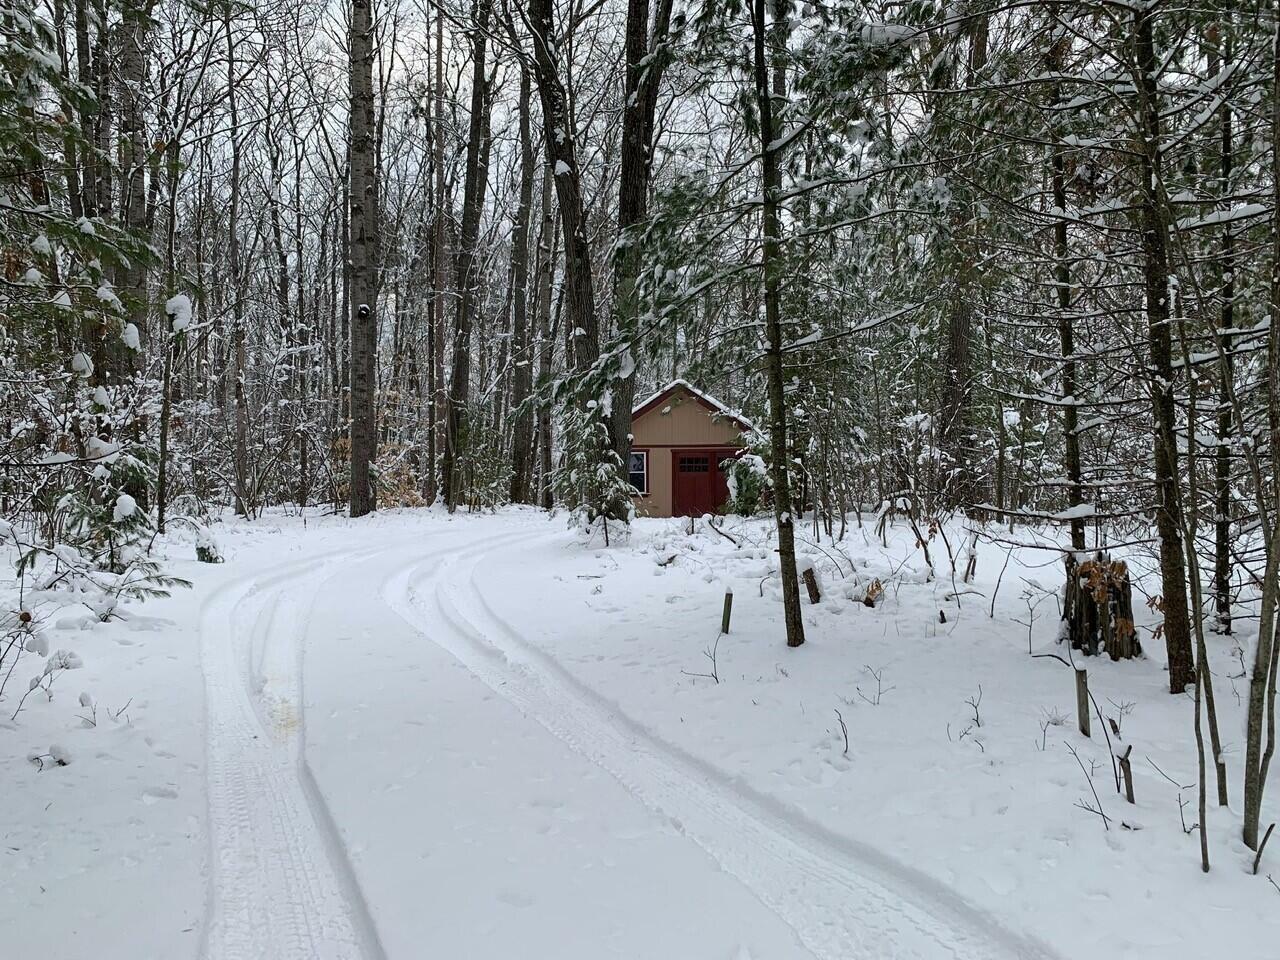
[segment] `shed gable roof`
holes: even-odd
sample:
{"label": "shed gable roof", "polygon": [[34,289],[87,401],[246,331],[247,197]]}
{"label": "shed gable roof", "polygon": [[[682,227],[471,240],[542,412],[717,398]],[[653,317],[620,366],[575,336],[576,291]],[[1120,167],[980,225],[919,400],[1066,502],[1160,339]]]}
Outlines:
{"label": "shed gable roof", "polygon": [[690,394],[697,402],[715,415],[723,417],[734,422],[745,432],[753,432],[755,428],[751,421],[709,394],[699,390],[683,379],[678,378],[667,384],[650,397],[634,407],[632,413],[632,420],[637,419],[652,411],[681,388]]}

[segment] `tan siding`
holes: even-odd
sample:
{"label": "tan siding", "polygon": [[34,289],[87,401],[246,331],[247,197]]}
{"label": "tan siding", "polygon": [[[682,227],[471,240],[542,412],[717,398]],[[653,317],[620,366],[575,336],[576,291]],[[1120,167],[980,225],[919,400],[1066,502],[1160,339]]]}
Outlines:
{"label": "tan siding", "polygon": [[671,452],[670,448],[652,448],[648,450],[649,458],[648,471],[649,495],[637,498],[637,508],[640,515],[661,517],[670,516],[672,511],[671,465],[672,465]]}
{"label": "tan siding", "polygon": [[708,446],[741,446],[741,431],[734,422],[726,417],[716,416],[685,390],[677,388],[670,396],[632,423],[633,445],[639,447],[651,445]]}

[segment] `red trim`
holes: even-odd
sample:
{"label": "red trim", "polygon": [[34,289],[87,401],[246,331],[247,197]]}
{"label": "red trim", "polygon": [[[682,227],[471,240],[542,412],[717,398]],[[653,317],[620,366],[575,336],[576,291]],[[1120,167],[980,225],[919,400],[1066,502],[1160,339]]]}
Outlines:
{"label": "red trim", "polygon": [[743,431],[750,429],[748,425],[739,418],[723,410],[695,393],[691,392],[682,385],[674,385],[656,395],[632,412],[632,421],[637,420],[647,414],[664,400],[679,391],[684,391],[694,400],[710,412],[733,422]]}

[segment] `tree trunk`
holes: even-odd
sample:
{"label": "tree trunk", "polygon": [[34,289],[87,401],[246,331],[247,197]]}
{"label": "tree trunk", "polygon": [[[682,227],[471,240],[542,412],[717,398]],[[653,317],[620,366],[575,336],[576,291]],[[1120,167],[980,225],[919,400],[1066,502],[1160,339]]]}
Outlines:
{"label": "tree trunk", "polygon": [[247,444],[248,416],[245,387],[246,365],[246,333],[244,279],[240,259],[239,220],[241,196],[241,147],[236,75],[237,67],[236,45],[233,37],[231,16],[228,11],[224,21],[227,50],[228,107],[230,118],[231,176],[227,226],[228,236],[228,269],[231,281],[233,370],[235,378],[233,389],[234,415],[234,449],[233,460],[235,513],[241,516],[249,516],[249,470]]}
{"label": "tree trunk", "polygon": [[[942,448],[949,457],[952,473],[947,487],[949,505],[968,505],[978,498],[978,479],[973,462],[977,439],[972,415],[973,376],[971,347],[974,334],[975,302],[980,293],[977,283],[979,247],[978,207],[969,188],[964,187],[962,197],[956,199],[951,225],[955,260],[952,266],[954,286],[947,303],[946,336],[943,345],[939,418]],[[987,64],[987,21],[985,15],[974,18],[969,28],[969,86]]]}
{"label": "tree trunk", "polygon": [[375,410],[376,332],[377,328],[376,287],[377,213],[374,153],[373,29],[371,0],[353,0],[348,38],[350,114],[349,125],[350,322],[350,477],[349,504],[351,517],[363,516],[376,508],[376,497],[370,469],[376,454]]}
{"label": "tree trunk", "polygon": [[[166,313],[162,320],[160,341],[163,345],[161,403],[156,491],[157,520],[156,528],[159,533],[166,533],[166,513],[168,497],[168,475],[169,443],[172,408],[172,379],[174,355],[180,339],[174,336],[172,318]],[[178,131],[171,130],[165,148],[168,194],[167,199],[165,277],[166,297],[173,297],[176,293],[177,274],[176,263],[177,205],[177,192],[180,173]]]}
{"label": "tree trunk", "polygon": [[[126,229],[138,235],[143,233],[146,222],[146,186],[145,175],[148,151],[145,134],[144,88],[147,75],[147,56],[151,19],[151,3],[145,0],[124,3],[122,10],[120,68],[121,115],[120,148],[122,193],[121,204],[122,222]],[[125,292],[129,319],[144,337],[146,332],[147,303],[145,262],[131,257],[118,282]],[[124,370],[140,366],[141,356],[139,351],[125,350],[122,357]]]}
{"label": "tree trunk", "polygon": [[[1234,338],[1230,332],[1235,325],[1235,228],[1229,221],[1223,228],[1220,240],[1220,254],[1217,265],[1221,304],[1219,320],[1221,347],[1218,375],[1217,443],[1214,461],[1214,516],[1215,546],[1213,588],[1216,630],[1224,634],[1232,633],[1231,586],[1232,564],[1230,557],[1232,513],[1231,470],[1231,438],[1233,434],[1232,385],[1234,366],[1231,354]],[[1233,115],[1230,99],[1225,97],[1220,110],[1219,186],[1223,210],[1229,209],[1234,155]],[[1210,69],[1215,75],[1223,64],[1231,64],[1232,31],[1228,12],[1227,30],[1220,30],[1215,26],[1210,41],[1221,42],[1223,53],[1220,63],[1216,54],[1210,54]]]}
{"label": "tree trunk", "polygon": [[518,119],[521,163],[518,206],[512,244],[512,354],[513,366],[511,405],[514,415],[512,434],[512,473],[509,492],[512,503],[526,503],[529,498],[530,457],[533,438],[533,415],[528,403],[531,392],[532,370],[531,340],[528,319],[529,243],[535,161],[531,132],[531,78],[526,64],[522,60],[518,106]]}
{"label": "tree trunk", "polygon": [[550,400],[545,394],[551,379],[554,358],[555,336],[551,321],[552,305],[552,282],[555,266],[556,222],[552,214],[551,199],[552,188],[550,165],[545,165],[541,191],[541,220],[537,303],[539,351],[538,383],[544,392],[538,406],[537,440],[539,461],[540,502],[544,509],[550,510],[554,504],[554,495],[551,483],[553,438]]}
{"label": "tree trunk", "polygon": [[440,489],[439,461],[444,441],[444,417],[447,404],[444,385],[444,292],[447,279],[446,260],[446,197],[444,163],[443,11],[436,9],[434,108],[432,129],[434,176],[433,288],[428,347],[429,387],[429,455],[427,493],[427,502],[436,502]]}
{"label": "tree trunk", "polygon": [[599,325],[596,310],[591,254],[584,209],[574,129],[566,89],[561,79],[553,0],[529,0],[530,28],[533,37],[535,76],[542,106],[547,159],[555,185],[562,227],[565,260],[564,269],[565,299],[568,308],[567,329],[573,348],[572,367],[579,372],[588,371],[595,365],[600,349]]}
{"label": "tree trunk", "polygon": [[1154,11],[1149,9],[1134,16],[1134,35],[1141,145],[1138,151],[1139,209],[1147,312],[1150,387],[1155,425],[1154,454],[1157,532],[1160,546],[1160,566],[1163,601],[1163,630],[1167,651],[1170,693],[1181,694],[1196,679],[1187,606],[1184,549],[1179,518],[1177,434],[1169,298],[1168,229],[1160,192],[1162,171],[1160,109],[1157,79],[1158,62],[1154,46]]}
{"label": "tree trunk", "polygon": [[672,0],[659,0],[651,34],[649,0],[628,0],[625,40],[626,67],[624,88],[617,240],[614,261],[613,307],[615,335],[627,346],[631,362],[615,382],[609,428],[610,444],[620,463],[627,464],[631,443],[631,414],[635,392],[635,368],[634,343],[640,335],[637,325],[640,308],[636,285],[644,264],[637,229],[646,221],[652,169],[657,97],[666,61],[661,52],[670,27]]}
{"label": "tree trunk", "polygon": [[[90,219],[98,214],[97,192],[97,155],[93,148],[97,140],[95,119],[91,98],[83,98],[80,107],[79,119],[84,147],[79,193],[83,215]],[[94,90],[96,83],[94,67],[91,63],[91,48],[89,36],[89,17],[87,7],[89,0],[74,0],[74,24],[77,70],[77,80],[85,90]]]}
{"label": "tree trunk", "polygon": [[455,319],[447,419],[442,474],[444,502],[451,513],[457,508],[463,485],[460,465],[470,441],[467,435],[467,407],[470,381],[471,335],[477,312],[477,291],[480,269],[477,247],[479,229],[487,183],[490,96],[487,88],[486,73],[487,36],[490,14],[489,0],[477,0],[473,9],[471,100],[462,216],[457,263],[459,298]]}
{"label": "tree trunk", "polygon": [[[1065,151],[1056,138],[1051,159],[1051,183],[1053,200],[1057,213],[1054,228],[1054,277],[1059,311],[1058,327],[1062,365],[1062,392],[1064,400],[1062,427],[1063,435],[1063,463],[1067,486],[1067,507],[1076,507],[1084,502],[1078,412],[1075,402],[1079,397],[1075,353],[1074,320],[1072,313],[1071,268],[1067,215],[1066,162]],[[1052,75],[1065,70],[1065,40],[1058,40],[1050,49],[1048,69]],[[1074,516],[1069,520],[1072,548],[1082,552],[1086,546],[1084,518]],[[1057,84],[1053,84],[1051,96],[1055,103],[1058,99]]]}
{"label": "tree trunk", "polygon": [[[1265,572],[1263,576],[1258,632],[1250,680],[1246,722],[1246,751],[1244,785],[1243,840],[1250,849],[1257,850],[1263,796],[1276,739],[1275,713],[1278,659],[1277,607],[1280,603],[1280,519],[1274,512],[1280,501],[1280,317],[1280,28],[1274,31],[1272,54],[1272,113],[1271,122],[1273,222],[1271,232],[1272,250],[1268,344],[1268,373],[1265,388],[1268,411],[1272,465],[1271,493],[1273,510],[1270,531],[1266,531],[1267,519],[1262,520],[1267,539]],[[1272,7],[1273,23],[1280,24],[1280,0],[1275,0]],[[1260,513],[1265,505],[1266,490],[1259,488],[1258,493]]]}
{"label": "tree trunk", "polygon": [[[790,648],[802,645],[805,639],[801,610],[795,553],[790,470],[787,440],[787,412],[784,386],[783,341],[781,310],[781,260],[778,194],[781,190],[780,147],[774,121],[774,96],[785,97],[784,89],[770,90],[770,73],[766,50],[766,0],[752,0],[753,66],[760,135],[763,194],[762,211],[762,266],[765,304],[766,368],[774,507],[777,526],[779,561],[787,644]],[[785,21],[775,21],[773,32],[779,50],[785,49]],[[781,86],[775,69],[774,87]]]}

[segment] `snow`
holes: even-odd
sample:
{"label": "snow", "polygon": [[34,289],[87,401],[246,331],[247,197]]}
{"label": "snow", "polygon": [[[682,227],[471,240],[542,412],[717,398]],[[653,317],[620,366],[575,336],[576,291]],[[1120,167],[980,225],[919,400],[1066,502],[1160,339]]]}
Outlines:
{"label": "snow", "polygon": [[1178,221],[1178,227],[1185,230],[1227,223],[1260,216],[1270,212],[1270,207],[1264,204],[1256,203],[1235,204],[1229,209],[1215,211],[1203,216],[1183,218]]}
{"label": "snow", "polygon": [[118,457],[121,449],[118,443],[94,436],[90,436],[86,441],[86,449],[89,459],[105,463],[113,463]]}
{"label": "snow", "polygon": [[[606,550],[530,508],[475,515],[386,510],[362,519],[271,512],[252,524],[229,517],[214,525],[226,563],[196,564],[193,546],[211,534],[179,523],[156,542],[167,568],[196,587],[126,609],[106,624],[81,607],[33,603],[47,660],[28,652],[0,706],[5,808],[0,914],[6,954],[71,960],[201,956],[214,960],[449,956],[554,958],[980,958],[1123,957],[1127,960],[1259,957],[1280,935],[1272,888],[1249,874],[1234,812],[1208,811],[1215,872],[1199,874],[1197,837],[1181,830],[1177,786],[1195,781],[1190,701],[1167,696],[1158,642],[1144,661],[1085,661],[1101,710],[1127,703],[1121,750],[1131,747],[1137,806],[1114,792],[1108,743],[1076,733],[1071,672],[1034,651],[1055,652],[1057,554],[1025,548],[1011,558],[993,602],[1006,548],[980,541],[977,580],[958,598],[939,544],[932,583],[906,524],[891,525],[888,546],[853,526],[842,544],[813,543],[809,518],[796,518],[801,560],[825,579],[823,603],[802,605],[808,642],[796,651],[784,647],[771,523],[726,517],[723,538],[698,522],[636,520],[629,543]],[[1213,639],[1233,799],[1239,799],[1239,708],[1230,686],[1231,660]],[[1114,825],[1110,831],[1074,804],[1090,791],[1066,744],[1100,769],[1094,784]],[[725,587],[735,592],[731,630],[717,642]],[[858,601],[874,581],[884,588],[874,609]],[[47,664],[77,671],[40,686]],[[37,683],[15,720],[9,717],[30,679]],[[714,648],[720,683],[701,674]],[[1144,640],[1155,615],[1136,604]]]}
{"label": "snow", "polygon": [[132,323],[126,323],[122,329],[121,338],[125,345],[130,349],[136,351],[140,349],[140,336],[139,331],[136,325]]}
{"label": "snow", "polygon": [[566,176],[570,174],[571,170],[568,164],[563,160],[557,160],[554,169],[554,175],[558,177],[561,176]]}
{"label": "snow", "polygon": [[118,296],[114,291],[109,283],[103,282],[96,291],[96,295],[99,300],[108,304],[118,310],[123,310],[123,305]]}
{"label": "snow", "polygon": [[[692,757],[712,776],[767,808],[795,830],[815,831],[829,844],[855,843],[874,850],[930,890],[935,883],[959,893],[996,931],[1036,938],[1056,955],[1140,958],[1257,955],[1257,944],[1274,941],[1280,927],[1266,884],[1251,883],[1235,814],[1210,810],[1211,843],[1218,863],[1207,886],[1199,873],[1197,840],[1180,828],[1177,791],[1152,764],[1184,784],[1196,781],[1189,701],[1167,696],[1158,643],[1148,642],[1148,661],[1088,661],[1091,688],[1106,714],[1112,702],[1138,704],[1124,723],[1125,745],[1131,745],[1138,804],[1130,808],[1112,788],[1110,752],[1094,717],[1094,741],[1075,734],[1073,680],[1055,661],[1027,657],[1027,602],[1039,602],[1034,629],[1037,650],[1052,649],[1057,624],[1054,592],[1036,593],[1019,578],[1055,580],[1039,567],[1058,564],[1052,554],[1029,550],[1011,561],[991,617],[988,611],[1005,550],[981,542],[975,596],[953,597],[944,548],[934,541],[938,581],[923,583],[924,563],[902,524],[885,548],[855,531],[838,549],[823,545],[843,566],[820,606],[803,605],[808,642],[796,652],[783,646],[774,556],[757,523],[728,521],[724,529],[743,542],[739,549],[709,531],[688,538],[676,521],[639,520],[628,547],[609,551],[609,565],[555,540],[488,556],[472,578],[476,585],[536,580],[528,589],[487,592],[494,614],[614,712],[633,721],[639,733]],[[720,683],[683,674],[704,669],[703,650],[718,633],[722,593],[704,578],[711,572],[736,586],[732,630],[718,645]],[[1064,744],[1099,764],[1097,787],[1109,816],[1144,828],[1108,830],[1074,804],[1089,789]],[[833,600],[843,587],[855,600],[873,578],[887,585],[876,608]],[[1219,670],[1219,710],[1240,712],[1224,679],[1231,671],[1226,649]],[[818,549],[801,546],[802,559],[834,577],[833,562]],[[846,760],[835,709],[849,726],[851,750]],[[1100,875],[1126,877],[1097,898]],[[1039,747],[1044,716],[1073,718],[1048,725],[1045,750]],[[982,686],[979,727],[967,702]],[[876,671],[891,690],[876,700]],[[1151,619],[1143,607],[1140,628],[1147,638]],[[813,532],[799,523],[801,542]]]}
{"label": "snow", "polygon": [[1086,503],[1082,503],[1057,512],[1053,515],[1054,519],[1061,520],[1083,519],[1090,518],[1096,515],[1097,512],[1095,504]]}
{"label": "snow", "polygon": [[138,507],[136,500],[128,494],[121,493],[117,499],[113,509],[113,521],[118,522],[133,517],[137,511]]}
{"label": "snow", "polygon": [[172,332],[176,334],[185,330],[191,325],[193,312],[192,303],[189,297],[183,293],[179,293],[165,301],[165,312],[171,318]]}
{"label": "snow", "polygon": [[71,368],[73,372],[79,376],[87,378],[92,375],[94,367],[91,360],[88,355],[82,352],[76,352],[71,359]]}

